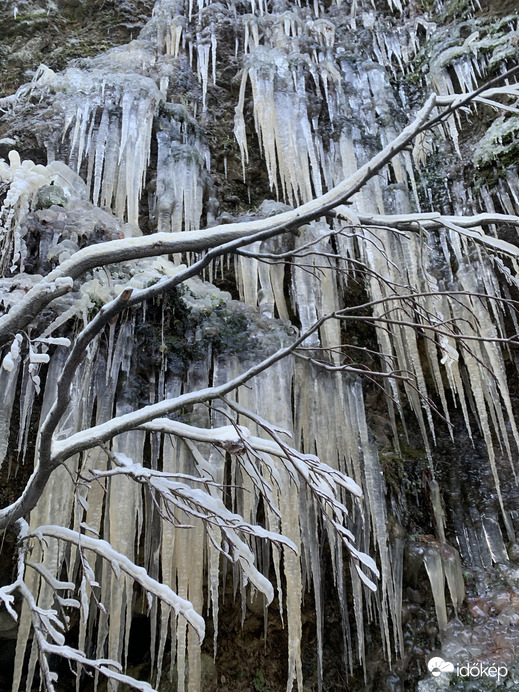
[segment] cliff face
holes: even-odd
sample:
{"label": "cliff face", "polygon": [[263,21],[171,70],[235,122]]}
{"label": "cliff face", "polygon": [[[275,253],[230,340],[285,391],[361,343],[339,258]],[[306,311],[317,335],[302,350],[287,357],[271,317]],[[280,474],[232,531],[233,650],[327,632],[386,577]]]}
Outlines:
{"label": "cliff face", "polygon": [[[189,404],[171,418],[200,429],[248,426],[249,448],[228,438],[179,441],[180,432],[137,429],[114,438],[108,451],[96,446],[73,456],[54,472],[29,520],[32,531],[51,524],[99,536],[203,613],[215,640],[201,649],[193,627],[151,598],[146,607],[130,576],[57,534],[30,556],[59,578],[80,585],[81,616],[71,615],[67,642],[95,657],[128,662],[128,673],[165,691],[168,664],[181,690],[293,689],[432,689],[437,678],[425,677],[428,656],[440,648],[444,660],[494,662],[509,668],[507,680],[514,680],[519,600],[515,465],[519,436],[516,427],[516,354],[499,344],[518,328],[515,316],[499,307],[517,292],[515,249],[519,209],[517,89],[513,77],[401,151],[338,210],[290,233],[248,246],[249,252],[213,261],[201,276],[110,323],[77,367],[70,403],[56,431],[56,446],[80,431],[155,402],[222,384],[286,345],[326,314],[368,303],[354,323],[329,320],[306,338],[300,358],[288,357],[237,390],[231,402]],[[517,64],[519,21],[513,2],[321,2],[262,0],[123,2],[9,0],[0,11],[0,154],[2,163],[2,308],[7,314],[47,275],[85,248],[117,239],[132,241],[150,233],[180,233],[266,219],[317,198],[352,176],[399,134],[432,90],[443,107]],[[43,423],[57,396],[66,343],[124,288],[145,289],[201,259],[196,251],[93,268],[36,317],[28,333],[12,335],[3,353],[0,447],[4,507],[19,498],[34,464]],[[195,477],[215,486],[210,498],[252,525],[286,536],[285,546],[262,547],[261,538],[204,523],[193,509]],[[14,672],[13,689],[38,677],[29,609],[24,605],[17,628],[5,614],[5,641],[18,642],[2,669]],[[169,519],[160,491],[111,472],[123,460],[189,481]],[[43,610],[56,606],[56,589],[31,571],[25,581]],[[290,433],[294,456],[288,465],[265,431],[264,419]],[[329,468],[353,478],[330,505],[321,485]],[[466,231],[464,218],[491,213],[476,230]],[[456,323],[469,338],[470,348],[463,347],[447,325]],[[431,339],[422,321],[430,318],[440,328]],[[274,600],[278,613],[266,615],[263,602]],[[347,552],[330,517],[345,530]],[[103,484],[90,481],[93,470],[107,477]],[[254,642],[264,626],[267,644]],[[68,673],[56,663],[66,690]]]}

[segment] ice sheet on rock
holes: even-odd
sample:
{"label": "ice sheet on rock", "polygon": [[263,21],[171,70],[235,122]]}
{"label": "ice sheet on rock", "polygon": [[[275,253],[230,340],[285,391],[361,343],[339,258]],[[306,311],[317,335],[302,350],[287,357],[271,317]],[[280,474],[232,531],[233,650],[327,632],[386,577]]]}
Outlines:
{"label": "ice sheet on rock", "polygon": [[189,132],[193,127],[175,118],[184,116],[174,111],[169,119],[162,119],[162,129],[157,133],[158,149],[156,202],[158,231],[163,232],[178,232],[182,230],[190,231],[200,227],[201,223],[204,183],[203,172],[205,168],[207,151],[200,142],[195,132]]}
{"label": "ice sheet on rock", "polygon": [[502,533],[496,516],[488,515],[481,518],[483,533],[482,538],[486,541],[491,558],[494,563],[506,563],[509,559]]}
{"label": "ice sheet on rock", "polygon": [[443,508],[439,485],[437,481],[433,479],[429,484],[431,501],[434,515],[438,539],[442,544],[446,543],[444,523],[445,512]]}

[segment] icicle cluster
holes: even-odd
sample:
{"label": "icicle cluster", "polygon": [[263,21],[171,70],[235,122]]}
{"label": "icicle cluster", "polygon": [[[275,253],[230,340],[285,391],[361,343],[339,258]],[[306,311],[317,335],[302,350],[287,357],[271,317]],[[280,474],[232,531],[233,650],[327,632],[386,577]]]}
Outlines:
{"label": "icicle cluster", "polygon": [[[70,68],[60,75],[55,75],[51,81],[47,77],[43,88],[58,94],[53,99],[53,108],[61,117],[62,138],[67,144],[69,165],[85,175],[87,186],[94,204],[113,209],[118,216],[137,227],[139,218],[139,201],[145,180],[149,158],[153,119],[161,94],[152,79],[129,71],[132,67],[123,51],[118,53],[114,52],[108,60],[113,72],[107,72],[106,67],[95,63],[90,71]],[[62,156],[63,144],[48,139],[48,153],[50,160]],[[35,78],[34,89],[38,88],[40,80]],[[131,55],[133,61],[141,56]],[[151,59],[147,54],[142,60]]]}
{"label": "icicle cluster", "polygon": [[151,216],[156,215],[158,231],[173,232],[194,230],[200,227],[203,206],[204,172],[210,170],[209,152],[206,146],[201,142],[197,124],[184,107],[179,105],[164,109],[164,113],[158,122],[157,142],[158,142],[156,191],[152,198]]}
{"label": "icicle cluster", "polygon": [[[422,18],[411,19],[399,33],[379,27],[373,10],[358,12],[353,2],[345,25],[318,3],[286,3],[160,0],[138,40],[58,75],[43,67],[18,98],[33,94],[52,101],[45,139],[49,159],[64,158],[86,181],[83,190],[71,170],[56,160],[45,167],[21,162],[16,154],[0,166],[0,178],[9,188],[0,211],[4,272],[24,269],[26,227],[36,219],[49,225],[53,235],[40,239],[38,272],[65,260],[85,243],[135,234],[145,186],[150,226],[166,233],[200,228],[210,187],[211,151],[204,137],[221,51],[219,21],[234,20],[236,45],[244,54],[235,106],[234,133],[246,179],[254,127],[274,200],[264,202],[256,212],[265,217],[313,198],[355,172],[395,136],[405,121],[402,104],[394,93],[389,73],[410,71],[421,44],[437,27]],[[323,533],[329,539],[350,671],[354,657],[366,665],[365,636],[369,622],[378,622],[387,659],[404,652],[401,606],[404,538],[389,539],[385,481],[367,425],[361,382],[319,369],[307,360],[295,360],[270,369],[210,412],[199,404],[189,413],[189,423],[201,429],[236,425],[243,438],[222,436],[220,447],[147,428],[122,434],[107,451],[97,447],[59,467],[30,518],[32,531],[51,523],[105,539],[119,553],[144,564],[150,578],[159,579],[198,613],[211,609],[216,647],[224,559],[233,561],[232,580],[244,607],[256,589],[268,603],[276,592],[289,637],[287,689],[303,690],[301,605],[306,587],[312,585],[316,608],[319,685],[323,666],[323,612],[320,543]],[[372,301],[391,299],[393,323],[376,329],[385,375],[395,370],[413,374],[413,385],[385,380],[395,440],[405,401],[411,405],[429,454],[436,435],[430,398],[435,395],[448,422],[450,397],[460,407],[470,436],[472,413],[484,437],[509,540],[514,528],[501,495],[493,438],[511,461],[519,445],[501,350],[493,343],[476,339],[506,336],[496,270],[517,286],[517,275],[499,259],[491,260],[452,227],[402,236],[387,229],[360,227],[359,216],[402,214],[421,210],[416,168],[426,163],[433,144],[423,137],[412,152],[403,151],[353,198],[333,222],[323,219],[308,224],[299,235],[257,243],[249,249],[261,253],[292,252],[290,267],[245,256],[235,257],[236,289],[249,309],[259,308],[245,349],[214,354],[202,337],[214,333],[216,309],[234,310],[230,295],[197,281],[190,284],[182,305],[205,324],[189,337],[201,347],[197,359],[176,369],[168,365],[166,328],[163,323],[158,346],[160,365],[145,366],[137,349],[140,316],[133,312],[93,343],[74,380],[72,402],[60,426],[57,441],[149,402],[226,382],[268,350],[291,338],[278,322],[295,314],[302,330],[341,307],[359,260],[367,267],[366,287]],[[0,389],[9,393],[0,403],[0,465],[6,456],[18,381],[20,390],[17,451],[26,458],[29,426],[41,384],[39,368],[47,368],[41,399],[40,426],[53,403],[67,344],[55,334],[72,317],[87,322],[93,311],[128,287],[142,288],[181,269],[173,261],[154,259],[123,266],[118,276],[97,269],[63,301],[38,341],[17,333],[3,354]],[[136,609],[134,581],[118,564],[54,538],[32,554],[51,573],[79,584],[79,647],[123,663],[127,660],[131,619]],[[151,600],[153,682],[158,688],[169,653],[170,673],[176,665],[179,689],[200,690],[200,632],[170,605]],[[482,52],[490,39],[473,34],[448,46],[440,42],[431,62],[430,82],[442,97],[472,89],[508,48],[500,37],[490,58]],[[439,491],[434,496],[438,539],[422,551],[442,633],[447,627],[445,587],[455,608],[464,600],[459,555],[446,544]],[[222,486],[228,485],[232,512],[250,526],[265,520],[252,536],[211,526],[190,512],[202,484],[208,484],[205,510],[230,512]],[[457,319],[474,342],[464,351],[450,333],[424,339],[409,322],[412,297],[412,319],[433,315],[439,326]],[[340,365],[345,336],[337,321],[328,321],[302,345],[307,349],[332,348],[328,366]],[[67,209],[34,210],[36,191],[50,182],[58,183],[75,203]],[[479,146],[476,160],[484,164],[500,138],[515,131],[515,116],[493,126]],[[19,689],[32,626],[27,608],[21,613],[14,690]],[[2,308],[13,306],[33,280],[30,275],[0,281]],[[482,520],[482,531],[494,553],[484,564],[507,556],[496,516]],[[292,467],[280,459],[261,422],[276,416],[275,433],[295,447]],[[337,505],[320,505],[329,488],[322,480],[323,467],[354,479],[351,486],[337,488]],[[33,569],[26,580],[43,610],[53,608],[54,591]],[[115,472],[117,464],[145,477],[148,470],[169,475],[156,481],[154,500],[131,478]],[[518,211],[519,183],[511,170],[500,188],[502,205],[510,214]],[[359,60],[347,46],[361,22],[370,39]],[[181,489],[190,500],[175,506],[174,523],[159,522],[169,506],[165,499]],[[287,537],[281,548],[256,552],[260,537]],[[83,479],[95,472],[102,483],[71,485],[78,471]],[[472,535],[458,540],[474,552],[484,548]],[[111,223],[82,196],[120,217]],[[454,205],[456,214],[475,201],[460,195]],[[458,123],[452,118],[449,134],[457,147]],[[372,307],[381,320],[387,316],[387,303]],[[35,674],[36,656],[31,648],[28,676]],[[351,582],[353,613],[348,613],[346,591]],[[156,132],[156,171],[149,167]],[[357,487],[363,496],[357,505],[350,497]],[[356,641],[350,636],[349,618],[356,623]],[[485,294],[490,300],[471,300],[469,293]],[[404,6],[395,0],[388,5],[401,14]],[[276,583],[267,581],[271,563]],[[380,573],[376,597],[373,574]],[[377,567],[364,553],[376,555]]]}
{"label": "icicle cluster", "polygon": [[23,238],[25,234],[22,226],[24,218],[29,211],[39,188],[50,181],[47,169],[28,160],[21,163],[19,153],[12,150],[9,155],[9,165],[0,159],[0,184],[9,188],[4,198],[0,211],[0,225],[1,273],[3,277],[7,272],[12,273],[17,269],[19,262],[20,272],[24,271],[24,260],[26,253],[26,247]]}

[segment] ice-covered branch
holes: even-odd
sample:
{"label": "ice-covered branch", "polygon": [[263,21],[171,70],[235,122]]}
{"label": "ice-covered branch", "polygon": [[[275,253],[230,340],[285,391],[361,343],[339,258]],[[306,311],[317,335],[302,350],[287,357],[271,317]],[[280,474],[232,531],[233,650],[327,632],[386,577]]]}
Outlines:
{"label": "ice-covered branch", "polygon": [[[38,606],[35,597],[22,580],[17,586],[25,601],[29,610],[32,622],[34,635],[39,657],[40,672],[46,692],[55,692],[54,684],[58,679],[58,675],[50,670],[48,656],[57,656],[79,664],[87,668],[93,668],[105,676],[128,685],[142,692],[156,692],[148,683],[139,681],[129,676],[122,674],[122,666],[117,662],[111,659],[89,659],[84,652],[69,646],[65,644],[65,638],[62,632],[64,628],[63,622],[58,619],[56,610],[49,609],[43,609]],[[48,641],[49,636],[55,643]]]}
{"label": "ice-covered branch", "polygon": [[[451,106],[459,104],[468,100],[481,103],[492,106],[494,108],[502,109],[510,112],[519,113],[519,109],[510,106],[495,100],[496,96],[507,97],[514,97],[519,98],[519,83],[514,83],[499,87],[489,87],[488,85],[480,92],[480,90],[472,92],[468,94],[443,94],[437,96],[437,106]],[[505,75],[500,75],[500,80],[504,79]],[[479,93],[485,93],[485,96],[479,96]],[[519,71],[515,68],[515,72]]]}
{"label": "ice-covered branch", "polygon": [[256,364],[241,374],[221,385],[210,387],[181,395],[172,399],[162,401],[114,418],[104,423],[76,433],[65,440],[53,441],[51,459],[44,464],[38,462],[21,495],[14,503],[0,510],[0,530],[27,514],[36,504],[52,472],[56,466],[77,453],[101,444],[121,433],[134,429],[147,422],[193,404],[214,400],[232,391],[289,354],[311,334],[319,329],[322,324],[334,315],[330,314],[321,318],[291,344]]}
{"label": "ice-covered branch", "polygon": [[124,572],[143,587],[145,591],[153,595],[172,608],[176,614],[182,615],[197,633],[200,640],[204,638],[205,628],[205,623],[203,619],[194,609],[190,602],[180,597],[167,586],[150,577],[144,568],[136,565],[128,558],[114,549],[107,541],[86,536],[68,528],[51,525],[43,525],[26,535],[25,540],[32,537],[37,538],[41,541],[48,537],[64,541],[76,545],[79,549],[92,551],[110,563],[116,572]]}
{"label": "ice-covered branch", "polygon": [[[34,637],[38,652],[42,681],[47,692],[55,692],[54,684],[58,679],[57,674],[51,671],[48,656],[58,656],[96,670],[105,676],[126,684],[142,692],[155,692],[147,682],[141,682],[123,674],[120,663],[110,659],[91,659],[82,651],[66,645],[64,633],[65,625],[63,619],[59,619],[57,610],[40,608],[34,595],[25,582],[25,568],[30,567],[36,570],[54,591],[57,602],[64,606],[79,607],[79,602],[74,599],[60,597],[58,591],[75,589],[73,583],[60,581],[47,568],[44,564],[27,562],[26,557],[30,547],[27,539],[36,534],[30,534],[27,522],[20,518],[11,528],[18,538],[17,578],[13,583],[0,588],[0,601],[14,620],[18,622],[18,614],[14,607],[14,593],[19,592],[25,601],[31,617]],[[107,559],[114,559],[115,550],[110,555],[106,555]],[[160,585],[162,591],[167,588]],[[186,611],[185,604],[181,603]],[[141,569],[134,566],[136,570]]]}
{"label": "ice-covered branch", "polygon": [[[356,549],[353,544],[354,540],[353,534],[346,528],[347,509],[340,499],[339,487],[358,497],[362,494],[360,487],[349,477],[324,463],[316,455],[302,453],[287,445],[282,439],[278,431],[263,418],[232,401],[225,399],[227,405],[241,415],[248,417],[265,430],[272,439],[268,440],[257,437],[248,438],[247,442],[255,451],[277,456],[287,465],[289,472],[303,480],[321,509],[321,514],[324,519],[330,522],[352,556],[361,563],[370,569],[375,576],[379,577],[379,571],[373,559],[368,555]],[[372,590],[377,590],[375,585],[356,564],[360,579]]]}
{"label": "ice-covered branch", "polygon": [[70,388],[78,366],[84,357],[85,352],[88,346],[95,337],[114,317],[127,307],[129,299],[132,293],[132,289],[126,289],[112,302],[104,306],[90,323],[78,335],[68,356],[59,378],[57,389],[56,398],[40,429],[39,458],[38,462],[41,467],[51,468],[51,449],[52,437],[70,401]]}
{"label": "ice-covered branch", "polygon": [[[441,104],[440,99],[446,99],[443,105],[448,105],[447,109],[426,122],[417,130],[416,135],[420,134],[445,121],[453,114],[464,107],[469,105],[477,99],[482,93],[491,93],[494,88],[498,85],[519,73],[519,67],[517,65],[502,73],[496,77],[486,82],[475,90],[466,94],[455,94],[451,96],[438,96],[436,102],[437,106]],[[510,94],[515,95],[517,90],[515,86],[507,87]]]}
{"label": "ice-covered branch", "polygon": [[359,215],[360,224],[385,226],[391,228],[404,229],[408,231],[418,230],[422,228],[426,230],[432,230],[444,227],[464,236],[468,237],[492,251],[502,253],[516,258],[519,257],[519,247],[507,241],[484,233],[481,226],[488,225],[506,225],[519,227],[519,217],[513,215],[484,213],[471,216],[447,216],[434,211],[429,213],[420,213],[396,215]]}
{"label": "ice-covered branch", "polygon": [[[281,534],[267,530],[260,526],[251,524],[241,516],[228,510],[220,498],[201,488],[195,488],[170,474],[145,468],[122,454],[111,454],[118,466],[110,471],[92,471],[95,477],[104,477],[108,475],[123,474],[148,487],[157,505],[159,497],[162,501],[161,515],[169,521],[173,521],[172,509],[176,508],[186,515],[200,519],[206,524],[216,527],[225,535],[230,548],[229,555],[239,563],[244,574],[255,587],[265,595],[268,604],[274,599],[274,592],[271,582],[254,566],[254,556],[249,547],[239,536],[240,533],[252,535],[277,545],[284,545],[297,553],[297,548],[291,540]],[[201,483],[205,480],[201,478],[196,481]]]}
{"label": "ice-covered branch", "polygon": [[[141,428],[152,431],[172,434],[179,437],[213,444],[228,449],[232,442],[236,450],[241,446],[243,452],[247,447],[257,452],[263,452],[284,459],[297,459],[305,464],[315,472],[321,472],[327,475],[358,498],[361,494],[361,489],[353,480],[336,470],[326,465],[313,455],[306,455],[285,444],[274,427],[261,418],[263,425],[274,439],[270,440],[251,435],[249,429],[243,426],[224,426],[213,429],[204,429],[163,418],[154,420],[141,426]],[[226,402],[230,405],[254,420],[259,420],[258,416],[253,417],[251,412],[241,408],[234,402]],[[303,476],[308,481],[308,473],[305,469]],[[303,467],[298,468],[300,472]]]}
{"label": "ice-covered branch", "polygon": [[13,594],[20,586],[23,582],[25,573],[25,558],[27,551],[27,547],[22,540],[28,535],[29,529],[27,522],[23,519],[19,519],[10,526],[12,533],[16,535],[19,541],[18,547],[16,579],[13,583],[0,587],[0,603],[2,603],[11,617],[16,621],[18,620],[18,614],[14,608],[14,598]]}

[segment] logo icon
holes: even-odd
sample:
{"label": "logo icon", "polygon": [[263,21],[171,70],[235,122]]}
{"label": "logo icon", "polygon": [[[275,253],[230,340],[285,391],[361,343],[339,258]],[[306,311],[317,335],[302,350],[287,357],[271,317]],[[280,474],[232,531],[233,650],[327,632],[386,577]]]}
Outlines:
{"label": "logo icon", "polygon": [[433,676],[438,677],[442,672],[449,673],[454,672],[454,665],[450,662],[446,661],[440,657],[434,657],[430,659],[427,665],[429,670]]}

